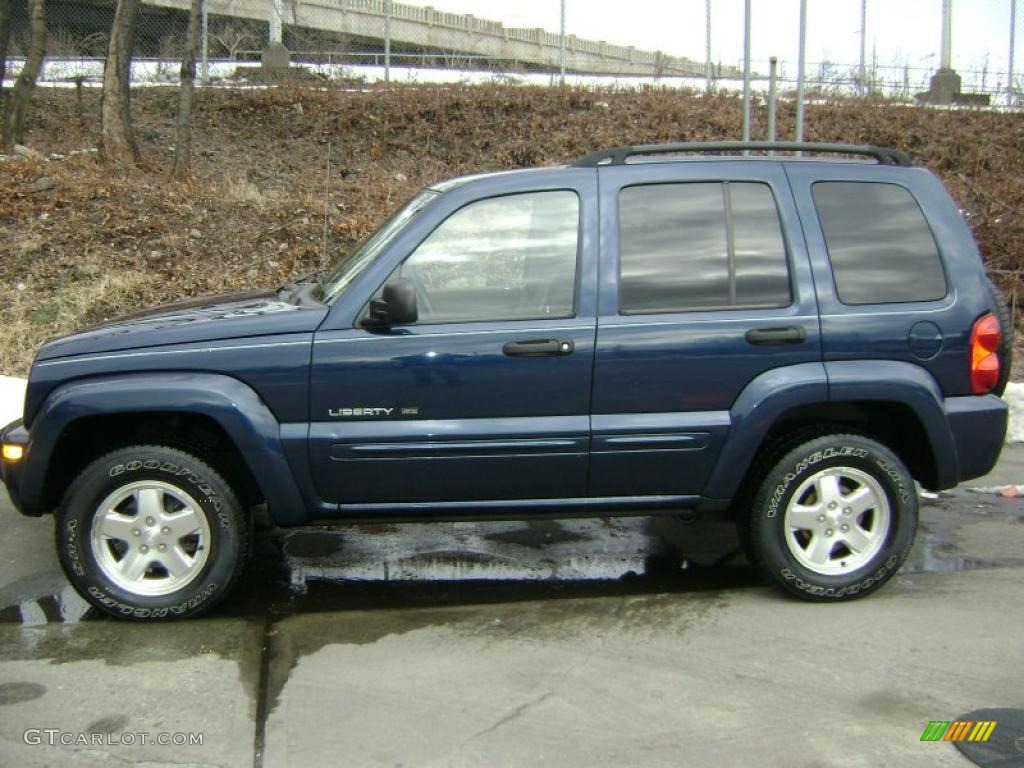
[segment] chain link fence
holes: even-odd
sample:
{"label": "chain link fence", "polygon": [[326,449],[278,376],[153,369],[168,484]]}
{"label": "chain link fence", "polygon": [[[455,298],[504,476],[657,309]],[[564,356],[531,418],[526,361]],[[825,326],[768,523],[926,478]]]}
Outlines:
{"label": "chain link fence", "polygon": [[[444,12],[425,5],[377,0],[205,0],[201,79],[210,85],[228,85],[257,77],[268,50],[279,41],[290,64],[331,80],[447,82],[491,81],[552,83],[565,72],[570,82],[636,85],[655,83],[675,86],[740,88],[743,62],[709,63],[632,46],[614,45],[573,35],[570,15],[566,31],[512,27],[498,20]],[[47,0],[47,59],[41,79],[43,83],[98,83],[117,0]],[[184,44],[190,0],[143,0],[137,22],[133,82],[138,85],[176,82]],[[808,64],[806,86],[809,97],[871,93],[911,102],[927,88],[934,69],[907,64],[870,64],[867,68],[826,61]],[[990,95],[995,105],[1009,100],[1007,71],[960,70],[964,93]],[[13,19],[7,70],[8,86],[19,71],[29,35],[26,0],[12,0]],[[768,90],[768,61],[754,61],[753,90]],[[796,84],[796,62],[781,61],[778,81],[784,89]],[[1012,92],[1019,94],[1023,83],[1018,79]]]}

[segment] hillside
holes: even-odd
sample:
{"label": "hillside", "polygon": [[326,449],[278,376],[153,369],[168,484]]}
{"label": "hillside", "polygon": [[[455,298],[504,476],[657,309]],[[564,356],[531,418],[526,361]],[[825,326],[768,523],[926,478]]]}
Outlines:
{"label": "hillside", "polygon": [[[113,177],[96,159],[99,91],[39,89],[30,119],[29,156],[0,161],[0,372],[24,374],[41,341],[135,308],[195,294],[283,283],[290,276],[320,266],[324,239],[325,173],[330,142],[331,169],[326,261],[344,254],[392,209],[425,184],[459,173],[563,162],[600,147],[640,142],[734,138],[740,134],[740,102],[736,96],[687,94],[669,90],[611,91],[517,87],[404,85],[388,90],[319,89],[293,86],[264,90],[207,90],[198,92],[195,121],[195,179],[187,185],[169,181],[176,88],[144,88],[133,92],[135,119],[145,166],[128,178]],[[1024,240],[1019,212],[1024,196],[1024,114],[922,109],[885,103],[838,101],[809,107],[807,139],[899,146],[942,177],[970,220],[991,268],[1012,271],[1022,266]],[[783,108],[779,135],[792,135],[792,109]],[[763,108],[755,118],[754,136],[763,135]],[[1009,289],[1017,287],[1011,276],[998,276]]]}

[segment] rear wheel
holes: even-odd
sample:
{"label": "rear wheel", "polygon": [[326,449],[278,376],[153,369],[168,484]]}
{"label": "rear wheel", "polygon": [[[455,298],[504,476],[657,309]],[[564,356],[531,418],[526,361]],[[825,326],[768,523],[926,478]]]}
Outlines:
{"label": "rear wheel", "polygon": [[194,616],[209,609],[227,594],[242,570],[249,545],[249,524],[231,488],[215,470],[189,453],[161,446],[137,446],[113,452],[88,465],[69,487],[59,512],[57,546],[63,568],[76,589],[94,606],[112,615],[132,619],[155,619]]}
{"label": "rear wheel", "polygon": [[848,599],[869,594],[890,579],[909,553],[917,526],[917,500],[914,484],[905,466],[891,451],[875,441],[856,435],[831,435],[806,441],[786,451],[765,473],[746,524],[747,545],[753,560],[767,579],[789,593],[805,599],[823,601]]}

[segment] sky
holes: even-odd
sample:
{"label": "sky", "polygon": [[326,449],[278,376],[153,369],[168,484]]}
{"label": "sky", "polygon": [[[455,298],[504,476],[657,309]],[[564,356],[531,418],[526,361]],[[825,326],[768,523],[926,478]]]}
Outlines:
{"label": "sky", "polygon": [[[567,32],[578,36],[679,55],[702,61],[705,57],[705,0],[566,0]],[[873,51],[879,66],[936,68],[939,58],[942,0],[867,0],[866,60],[870,66]],[[1008,71],[1010,12],[1011,0],[953,0],[953,67],[964,72],[986,68],[993,73]],[[831,61],[836,64],[857,65],[860,55],[861,0],[808,0],[807,62]],[[752,57],[755,70],[766,71],[768,58],[775,55],[795,74],[799,35],[799,0],[752,0]],[[542,27],[557,33],[559,27],[560,0],[517,0],[513,3],[496,0],[402,0],[407,3],[498,20],[509,26]],[[712,57],[715,62],[738,66],[742,60],[744,0],[712,0]],[[1024,4],[1018,4],[1017,61],[1024,59],[1024,37],[1019,32],[1024,23]]]}

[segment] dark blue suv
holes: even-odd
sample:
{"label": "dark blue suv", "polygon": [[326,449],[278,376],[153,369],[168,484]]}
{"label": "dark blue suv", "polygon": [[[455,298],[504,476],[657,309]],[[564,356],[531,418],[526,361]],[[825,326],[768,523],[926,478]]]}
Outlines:
{"label": "dark blue suv", "polygon": [[916,531],[918,484],[934,491],[986,473],[998,459],[1008,416],[1000,395],[1009,369],[1009,326],[1004,305],[988,281],[972,235],[940,181],[896,150],[854,146],[714,143],[625,147],[591,154],[571,165],[458,178],[423,190],[336,267],[271,292],[198,299],[143,312],[44,345],[32,366],[23,418],[3,430],[3,477],[15,505],[28,516],[56,511],[59,556],[72,583],[94,606],[126,618],[181,617],[207,610],[237,582],[250,548],[251,507],[265,502],[275,523],[678,513],[733,515],[751,559],[769,580],[799,597],[827,601],[866,595],[889,579],[905,559]]}

